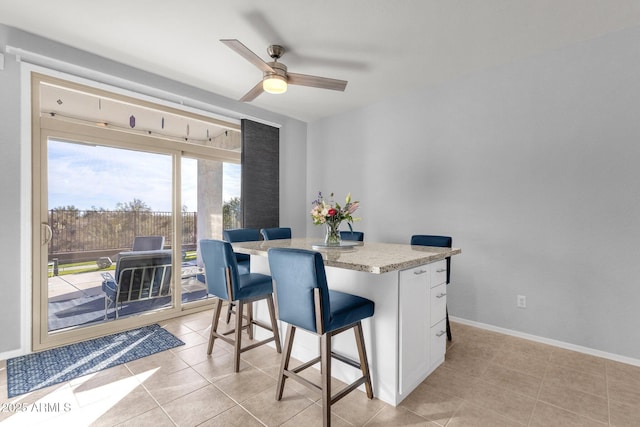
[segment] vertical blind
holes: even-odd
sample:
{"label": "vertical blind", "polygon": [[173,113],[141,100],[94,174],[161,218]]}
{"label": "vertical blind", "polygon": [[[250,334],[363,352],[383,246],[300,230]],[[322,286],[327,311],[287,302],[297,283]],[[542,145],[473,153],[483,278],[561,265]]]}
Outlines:
{"label": "vertical blind", "polygon": [[241,206],[243,222],[243,228],[270,228],[279,226],[279,129],[271,126],[244,119],[241,122],[242,143]]}

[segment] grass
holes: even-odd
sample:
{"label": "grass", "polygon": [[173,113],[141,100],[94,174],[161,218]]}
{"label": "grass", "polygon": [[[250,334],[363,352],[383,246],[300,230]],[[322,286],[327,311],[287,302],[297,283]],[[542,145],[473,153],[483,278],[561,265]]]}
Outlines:
{"label": "grass", "polygon": [[[114,261],[111,266],[106,268],[99,268],[95,261],[86,261],[88,262],[83,262],[63,264],[59,264],[58,269],[58,276],[62,276],[72,274],[74,274],[103,271],[114,271],[116,263]],[[196,259],[196,251],[186,251],[183,261],[190,261]],[[53,277],[52,268],[51,266],[49,276]]]}
{"label": "grass", "polygon": [[[64,264],[59,264],[58,269],[58,276],[62,276],[72,274],[86,273],[90,272],[105,271],[110,271],[115,269],[115,262],[110,267],[104,268],[99,268],[95,261],[87,261],[89,262],[84,262]],[[49,276],[51,277],[53,275],[52,268],[53,267],[49,267]]]}

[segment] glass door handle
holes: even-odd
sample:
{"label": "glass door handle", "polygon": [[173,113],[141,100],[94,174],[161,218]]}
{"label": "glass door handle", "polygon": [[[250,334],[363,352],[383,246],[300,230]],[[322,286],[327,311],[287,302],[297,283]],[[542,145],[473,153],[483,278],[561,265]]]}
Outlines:
{"label": "glass door handle", "polygon": [[42,223],[43,228],[44,232],[44,238],[43,245],[48,245],[52,238],[52,230],[50,226],[46,223]]}

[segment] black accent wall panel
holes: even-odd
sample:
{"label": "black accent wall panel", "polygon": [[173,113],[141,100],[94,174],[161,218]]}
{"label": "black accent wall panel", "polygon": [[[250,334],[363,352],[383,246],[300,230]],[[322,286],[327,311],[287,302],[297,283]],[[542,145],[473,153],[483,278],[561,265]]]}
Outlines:
{"label": "black accent wall panel", "polygon": [[242,143],[241,204],[244,228],[267,228],[279,226],[279,129],[263,124],[244,119],[241,122]]}

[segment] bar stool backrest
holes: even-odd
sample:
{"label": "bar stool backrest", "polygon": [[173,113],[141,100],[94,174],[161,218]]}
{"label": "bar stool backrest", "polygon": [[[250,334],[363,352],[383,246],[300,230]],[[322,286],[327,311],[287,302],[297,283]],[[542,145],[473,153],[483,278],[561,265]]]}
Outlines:
{"label": "bar stool backrest", "polygon": [[[452,237],[448,236],[430,235],[413,235],[411,238],[411,245],[429,246],[438,247],[445,247],[452,248]],[[446,283],[450,284],[451,257],[446,257],[447,272],[447,276]]]}
{"label": "bar stool backrest", "polygon": [[[283,321],[311,332],[322,334],[329,324],[329,294],[323,260],[320,253],[308,250],[285,248],[270,248],[268,253],[271,275],[275,282],[274,289],[276,295],[279,318]],[[320,298],[319,313],[316,313],[315,295],[317,289],[319,289]],[[316,323],[320,320],[320,331]],[[321,319],[316,319],[318,314],[322,315]]]}
{"label": "bar stool backrest", "polygon": [[228,229],[223,231],[223,236],[224,240],[232,243],[235,242],[258,241],[260,238],[260,234],[258,229],[250,228],[242,228],[238,229]]}
{"label": "bar stool backrest", "polygon": [[364,232],[354,231],[340,231],[340,235],[342,240],[355,241],[360,241],[360,242],[364,241]]}
{"label": "bar stool backrest", "polygon": [[265,228],[260,230],[260,231],[264,238],[264,240],[291,239],[291,228],[287,227],[281,227],[277,228]]}
{"label": "bar stool backrest", "polygon": [[229,242],[218,240],[205,239],[200,241],[200,248],[202,259],[204,264],[206,281],[209,293],[226,300],[233,300],[233,295],[236,291],[239,282],[238,275],[238,269],[235,255]]}
{"label": "bar stool backrest", "polygon": [[[260,240],[260,233],[258,229],[252,228],[240,228],[238,229],[231,229],[223,230],[223,240],[231,243],[238,242],[256,241]],[[236,261],[240,263],[244,263],[246,270],[249,271],[250,267],[250,255],[241,253],[236,253]]]}

